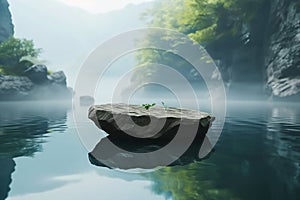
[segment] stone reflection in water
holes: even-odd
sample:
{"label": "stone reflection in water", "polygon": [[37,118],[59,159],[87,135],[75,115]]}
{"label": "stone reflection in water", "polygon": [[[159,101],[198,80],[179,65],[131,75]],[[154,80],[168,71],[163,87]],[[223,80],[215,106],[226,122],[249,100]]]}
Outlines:
{"label": "stone reflection in water", "polygon": [[[131,137],[129,138],[119,138],[113,135],[110,135],[100,140],[100,141],[89,155],[89,159],[92,164],[97,166],[120,169],[124,170],[137,169],[153,169],[157,167],[163,166],[164,161],[152,156],[145,155],[148,153],[153,152],[162,148],[170,142],[169,140],[165,140],[141,139]],[[207,139],[204,134],[198,134],[194,140],[192,144],[183,155],[176,159],[173,163],[169,164],[171,166],[182,165],[186,165],[200,160],[199,156],[199,151],[204,140]],[[175,157],[176,156],[169,151],[162,151],[166,159]],[[117,148],[111,148],[111,143],[113,143]],[[179,141],[177,145],[181,145]]]}
{"label": "stone reflection in water", "polygon": [[11,175],[14,171],[15,167],[15,162],[13,159],[17,157],[28,156],[34,156],[35,153],[43,150],[41,144],[45,142],[49,134],[53,131],[57,132],[64,131],[66,127],[65,123],[67,110],[69,106],[64,104],[29,102],[17,102],[15,103],[0,103],[0,146],[0,200],[4,200],[7,196],[9,191],[9,186],[12,181],[11,179]]}

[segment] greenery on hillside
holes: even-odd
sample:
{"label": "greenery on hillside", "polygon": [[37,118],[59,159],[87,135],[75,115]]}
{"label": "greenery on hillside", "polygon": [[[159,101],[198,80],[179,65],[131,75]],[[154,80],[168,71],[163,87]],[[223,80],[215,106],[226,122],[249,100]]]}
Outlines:
{"label": "greenery on hillside", "polygon": [[36,48],[32,40],[22,39],[12,37],[7,40],[1,43],[0,46],[0,73],[2,74],[13,75],[22,75],[26,69],[32,65],[32,64],[34,64],[26,59],[21,59],[27,57],[37,58],[41,52],[41,49]]}
{"label": "greenery on hillside", "polygon": [[[153,8],[144,13],[143,18],[153,27],[160,27],[175,30],[186,35],[191,39],[203,45],[209,53],[215,59],[229,59],[234,53],[234,49],[260,42],[256,40],[258,34],[254,31],[261,28],[252,28],[259,25],[258,19],[269,0],[165,0],[163,1],[158,1]],[[139,65],[150,63],[161,63],[172,67],[180,72],[190,80],[198,76],[192,71],[192,67],[177,55],[167,52],[156,50],[142,50],[137,53],[137,58]],[[163,40],[168,42],[175,46],[180,43],[173,41],[168,37],[162,37],[159,35],[150,35],[147,39],[149,44]],[[146,78],[153,76],[154,72]],[[147,70],[151,72],[152,69]]]}
{"label": "greenery on hillside", "polygon": [[188,35],[193,39],[200,43],[208,43],[226,37],[234,37],[242,31],[242,29],[249,27],[257,15],[257,13],[267,0],[168,0],[164,1],[160,1],[143,16],[150,19],[150,25],[155,26],[173,29]]}

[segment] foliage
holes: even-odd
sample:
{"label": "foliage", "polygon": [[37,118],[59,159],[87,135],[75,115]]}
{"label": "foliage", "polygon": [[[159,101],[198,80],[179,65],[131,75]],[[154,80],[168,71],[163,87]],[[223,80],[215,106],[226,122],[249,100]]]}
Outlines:
{"label": "foliage", "polygon": [[150,25],[155,26],[173,29],[188,35],[193,39],[200,43],[208,43],[224,37],[233,36],[237,36],[243,28],[243,27],[248,26],[253,22],[259,10],[267,0],[167,0],[165,1],[159,1],[156,6],[149,10],[144,15],[145,18],[150,18]]}
{"label": "foliage", "polygon": [[22,75],[25,70],[33,64],[33,63],[27,60],[22,60],[22,58],[27,57],[37,58],[41,52],[41,49],[35,48],[34,44],[32,40],[23,39],[19,39],[12,37],[7,40],[1,43],[0,46],[0,66],[2,73],[14,75]]}
{"label": "foliage", "polygon": [[218,174],[216,170],[216,167],[207,163],[193,163],[186,166],[166,167],[158,170],[148,175],[154,182],[152,189],[156,194],[163,195],[168,199],[171,197],[175,200],[202,200],[211,199],[215,200],[220,199],[227,199],[236,200],[241,199],[237,195],[233,193],[230,189],[226,188],[219,187],[215,181],[218,177]]}
{"label": "foliage", "polygon": [[[160,27],[175,30],[187,35],[191,39],[199,43],[206,48],[206,49],[214,59],[221,59],[220,55],[229,58],[233,48],[242,46],[249,42],[251,37],[253,42],[252,27],[256,25],[259,18],[259,13],[261,13],[268,0],[166,0],[158,1],[153,7],[143,14],[143,18],[148,22],[150,27]],[[185,76],[189,80],[194,79],[199,80],[199,76],[185,60],[174,54],[158,50],[149,49],[137,52],[136,57],[140,65],[147,63],[158,63],[170,66],[178,71]],[[180,45],[180,42],[172,40],[172,38],[154,34],[150,34],[144,43],[152,44],[161,41],[166,41],[176,48],[176,45]],[[160,74],[148,68],[146,73],[139,75],[141,79],[149,79],[153,78],[153,74]]]}
{"label": "foliage", "polygon": [[48,76],[49,75],[53,74],[53,71],[49,70],[47,72]]}
{"label": "foliage", "polygon": [[157,103],[153,103],[151,104],[142,104],[143,107],[147,110],[151,109],[150,108],[155,106],[156,104]]}
{"label": "foliage", "polygon": [[[139,82],[146,81],[154,81],[161,78],[162,73],[158,72],[159,68],[156,64],[152,65],[152,63],[158,63],[161,65],[169,66],[178,72],[182,75],[188,80],[192,80],[200,76],[191,64],[180,56],[172,52],[156,49],[144,49],[136,52],[135,56],[139,63],[136,71],[137,75],[131,80],[134,81]],[[151,38],[148,38],[148,42],[155,42],[157,37],[161,37],[158,35],[151,35]],[[176,41],[172,40],[172,38],[168,38],[169,42],[173,45],[177,45]]]}

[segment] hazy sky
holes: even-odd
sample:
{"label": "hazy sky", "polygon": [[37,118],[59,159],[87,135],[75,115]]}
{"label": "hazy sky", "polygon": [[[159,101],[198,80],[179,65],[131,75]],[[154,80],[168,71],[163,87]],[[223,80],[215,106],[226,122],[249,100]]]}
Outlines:
{"label": "hazy sky", "polygon": [[78,7],[87,11],[94,13],[103,13],[108,12],[110,11],[124,8],[125,6],[131,3],[136,4],[145,2],[150,1],[154,1],[152,0],[100,0],[56,0],[71,6]]}
{"label": "hazy sky", "polygon": [[[99,44],[115,35],[119,34],[126,31],[146,26],[144,21],[140,21],[140,16],[146,9],[151,7],[150,0],[16,0],[8,0],[12,14],[13,20],[15,27],[15,37],[20,38],[25,38],[33,40],[36,47],[44,49],[39,60],[45,60],[45,63],[51,71],[57,71],[62,70],[66,73],[69,86],[72,86],[77,76],[77,72],[91,51],[95,49]],[[128,4],[134,4],[134,6],[127,7],[126,10],[120,10]],[[94,14],[95,11],[102,12],[109,12],[104,14]],[[114,12],[108,11],[117,10],[119,11]]]}

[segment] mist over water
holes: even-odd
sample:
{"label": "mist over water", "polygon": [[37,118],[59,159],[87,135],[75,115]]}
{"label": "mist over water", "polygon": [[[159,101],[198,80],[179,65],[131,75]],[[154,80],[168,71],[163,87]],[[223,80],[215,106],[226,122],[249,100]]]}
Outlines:
{"label": "mist over water", "polygon": [[[17,165],[9,170],[2,170],[2,177],[11,177],[11,181],[2,182],[1,188],[7,188],[2,195],[9,194],[8,199],[49,199],[62,195],[76,199],[81,199],[76,187],[86,188],[86,192],[92,199],[100,195],[106,199],[119,197],[104,188],[112,184],[122,194],[127,194],[129,188],[134,187],[136,191],[130,195],[132,199],[146,198],[153,199],[163,199],[167,196],[172,199],[178,199],[179,194],[182,198],[189,197],[190,193],[176,191],[192,185],[200,185],[201,187],[193,188],[193,193],[199,195],[208,190],[215,190],[239,199],[282,199],[296,199],[300,190],[300,149],[299,144],[300,120],[299,103],[275,103],[260,101],[229,101],[226,122],[221,136],[209,158],[182,166],[163,168],[157,171],[145,174],[128,174],[102,168],[92,167],[87,158],[88,150],[83,147],[78,137],[73,119],[71,106],[54,103],[23,102],[15,103],[1,103],[1,123],[0,127],[1,149],[1,162],[6,164],[1,166],[9,166],[12,161]],[[99,134],[99,139],[106,136],[98,129],[90,127],[90,132],[85,134]],[[164,99],[171,106],[175,106],[172,99]],[[178,178],[182,179],[180,185],[174,185],[174,181]],[[91,126],[88,124],[80,124],[80,126]],[[181,176],[182,173],[187,173],[187,176]],[[95,145],[99,141],[93,141]],[[125,189],[123,184],[128,185]],[[82,107],[83,110],[89,107]],[[93,145],[91,140],[91,149]]]}
{"label": "mist over water", "polygon": [[[286,36],[286,25],[295,23],[295,31],[298,26],[296,7],[281,9],[277,0],[279,11],[274,10],[272,21],[278,23],[277,17],[285,14],[296,19],[287,19],[285,23],[280,23],[279,30],[263,41],[267,34],[260,34],[261,26],[265,26],[265,21],[259,21],[253,36],[249,27],[242,27],[241,33],[244,41],[240,41],[239,32],[235,49],[230,49],[231,40],[220,41],[221,46],[214,51],[221,75],[217,73],[214,78],[224,81],[226,93],[226,115],[224,127],[219,122],[217,117],[207,134],[211,134],[217,130],[223,131],[212,151],[203,159],[188,154],[184,159],[178,159],[173,166],[167,166],[141,173],[130,173],[126,170],[111,169],[103,165],[95,166],[88,154],[102,140],[109,140],[108,135],[97,127],[88,117],[89,106],[84,105],[77,107],[72,101],[48,101],[0,102],[0,200],[39,200],[68,199],[76,200],[89,199],[129,199],[133,200],[148,199],[189,200],[193,199],[280,200],[298,200],[300,196],[300,111],[299,96],[281,99],[274,97],[270,86],[278,87],[277,92],[297,92],[298,74],[297,65],[298,59],[289,56],[297,56],[297,45],[290,49],[286,47],[291,41],[285,42],[280,36]],[[85,12],[79,8],[70,7],[55,0],[9,0],[15,28],[15,36],[34,40],[36,46],[45,49],[41,58],[51,70],[62,70],[66,72],[68,85],[74,87],[78,73],[90,53],[107,39],[130,30],[147,26],[139,17],[151,4],[132,5],[123,10],[97,15]],[[212,105],[212,94],[201,75],[197,74],[191,63],[172,52],[151,49],[157,54],[148,54],[146,49],[144,64],[138,57],[142,50],[129,51],[112,61],[108,66],[100,66],[98,56],[92,63],[94,68],[89,68],[90,72],[106,67],[105,72],[97,77],[97,82],[93,83],[88,79],[81,83],[82,88],[90,89],[94,83],[97,87],[91,96],[95,99],[95,104],[120,103],[143,105],[154,103],[158,106],[189,108],[215,115]],[[147,56],[163,61],[175,72],[169,73],[154,67],[149,69],[150,63]],[[108,48],[100,51],[101,56],[119,49],[128,41],[123,40]],[[209,58],[201,67],[214,66],[213,61]],[[186,55],[199,60],[199,55],[188,51]],[[122,145],[134,151],[136,147],[125,142]],[[284,72],[279,66],[291,65]],[[173,75],[178,73],[186,85]],[[82,115],[76,118],[76,109],[80,110]],[[267,43],[274,44],[266,53]],[[224,33],[229,32],[224,19]],[[299,38],[297,32],[290,45]],[[159,80],[167,81],[167,85],[159,84]],[[196,140],[196,144],[201,146],[203,141]],[[291,1],[282,1],[286,7]],[[283,42],[277,47],[277,40]],[[181,40],[175,40],[177,46]],[[50,92],[50,96],[59,96]],[[35,99],[41,99],[38,93]],[[202,51],[206,57],[211,57]],[[264,12],[262,16],[270,13]],[[270,25],[265,27],[272,29]]]}

